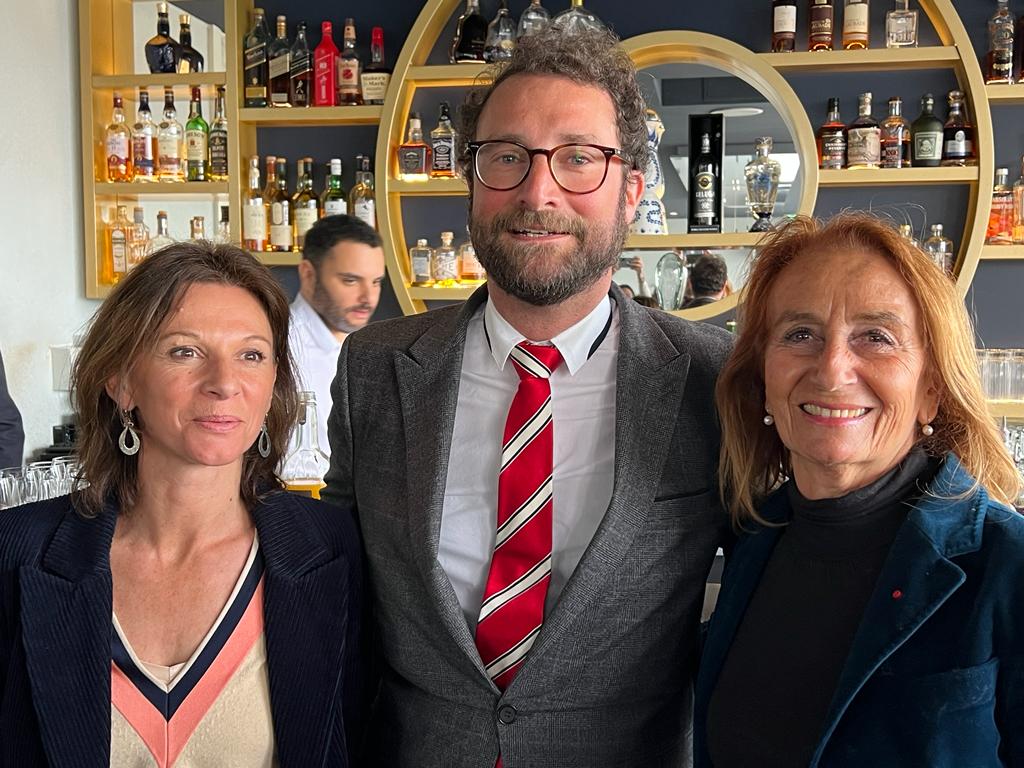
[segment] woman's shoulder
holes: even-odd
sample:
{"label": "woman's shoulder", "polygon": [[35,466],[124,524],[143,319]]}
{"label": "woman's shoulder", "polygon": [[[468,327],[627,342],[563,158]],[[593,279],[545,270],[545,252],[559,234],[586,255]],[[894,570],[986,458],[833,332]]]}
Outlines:
{"label": "woman's shoulder", "polygon": [[344,553],[351,556],[357,555],[360,547],[359,531],[353,511],[299,494],[282,490],[275,490],[263,497],[262,504],[284,511],[300,529],[312,535],[335,554]]}
{"label": "woman's shoulder", "polygon": [[13,507],[0,512],[0,571],[14,570],[24,565],[29,565],[37,562],[58,525],[70,514],[76,514],[69,495]]}

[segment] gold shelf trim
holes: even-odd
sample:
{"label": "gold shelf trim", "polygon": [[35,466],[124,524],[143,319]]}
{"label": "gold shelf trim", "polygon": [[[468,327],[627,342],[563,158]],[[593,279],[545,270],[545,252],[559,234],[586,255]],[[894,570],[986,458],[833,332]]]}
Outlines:
{"label": "gold shelf trim", "polygon": [[1014,402],[1001,402],[989,401],[988,406],[990,414],[994,417],[1024,420],[1024,403]]}
{"label": "gold shelf trim", "polygon": [[451,179],[433,179],[421,182],[414,182],[394,180],[388,180],[388,190],[390,194],[429,196],[463,196],[468,194],[468,189],[464,181],[460,177]]}
{"label": "gold shelf trim", "polygon": [[982,250],[981,259],[986,260],[1024,260],[1024,245],[985,245]]}
{"label": "gold shelf trim", "polygon": [[478,285],[466,286],[459,286],[444,288],[436,288],[432,286],[407,286],[408,293],[412,298],[420,300],[455,300],[460,301],[468,299],[471,294],[479,287]]}
{"label": "gold shelf trim", "polygon": [[461,87],[486,84],[490,79],[488,67],[475,63],[460,64],[413,66],[409,67],[406,79],[417,87]]}
{"label": "gold shelf trim", "polygon": [[160,74],[126,75],[93,75],[92,80],[92,86],[99,89],[114,88],[134,89],[139,87],[172,86],[186,88],[192,86],[215,85],[226,85],[227,75],[223,72],[205,72],[201,73],[182,74],[176,73]]}
{"label": "gold shelf trim", "polygon": [[625,248],[630,250],[686,248],[706,248],[710,249],[719,248],[725,249],[732,248],[754,248],[766,233],[741,233],[676,234],[660,235],[630,235],[627,239]]}
{"label": "gold shelf trim", "polygon": [[102,196],[122,195],[129,196],[205,195],[229,194],[228,182],[95,182],[95,195]]}
{"label": "gold shelf trim", "polygon": [[302,258],[302,252],[281,252],[251,251],[249,252],[262,263],[267,266],[294,266],[298,265]]}
{"label": "gold shelf trim", "polygon": [[819,184],[823,187],[859,187],[895,185],[975,184],[980,180],[979,167],[921,167],[923,168],[843,170],[821,170]]}
{"label": "gold shelf trim", "polygon": [[960,56],[955,46],[930,46],[921,48],[893,49],[841,50],[812,52],[804,51],[785,53],[764,53],[759,55],[762,59],[781,72],[808,70],[827,72],[880,71],[895,69],[922,69],[953,68],[960,63]]}
{"label": "gold shelf trim", "polygon": [[1024,104],[1024,84],[1017,84],[1011,85],[999,84],[985,86],[986,94],[990,102],[1000,105],[1017,105]]}
{"label": "gold shelf trim", "polygon": [[239,123],[260,127],[372,125],[380,124],[382,106],[350,106],[344,107],[274,108],[239,108]]}

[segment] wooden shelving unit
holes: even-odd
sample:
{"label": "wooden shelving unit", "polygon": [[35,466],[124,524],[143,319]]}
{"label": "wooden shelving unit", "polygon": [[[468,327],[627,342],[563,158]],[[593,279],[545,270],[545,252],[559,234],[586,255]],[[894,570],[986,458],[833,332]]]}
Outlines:
{"label": "wooden shelving unit", "polygon": [[413,298],[421,301],[430,300],[441,300],[460,301],[465,300],[480,286],[458,286],[446,288],[436,288],[432,286],[423,287],[417,286],[409,286],[408,291]]}
{"label": "wooden shelving unit", "polygon": [[241,123],[259,127],[337,126],[348,125],[374,125],[380,122],[382,108],[378,106],[351,106],[347,107],[272,108],[242,108],[238,110],[239,119]]}
{"label": "wooden shelving unit", "polygon": [[984,260],[1024,260],[1024,245],[987,245],[983,247],[981,258]]}
{"label": "wooden shelving unit", "polygon": [[763,233],[725,233],[711,234],[680,234],[658,235],[630,235],[627,239],[626,248],[631,250],[652,249],[658,249],[669,250],[676,247],[693,249],[704,248],[710,249],[719,248],[754,248],[764,235]]}
{"label": "wooden shelving unit", "polygon": [[996,418],[1005,418],[1013,420],[1024,420],[1024,403],[1014,402],[989,402],[989,411],[992,416]]}
{"label": "wooden shelving unit", "polygon": [[132,182],[126,183],[94,182],[94,188],[96,196],[159,196],[206,195],[229,194],[228,182]]}
{"label": "wooden shelving unit", "polygon": [[823,71],[843,72],[951,68],[957,66],[961,59],[956,46],[933,46],[928,47],[901,49],[875,48],[864,50],[840,50],[815,52],[765,53],[760,55],[766,62],[781,72]]}
{"label": "wooden shelving unit", "polygon": [[1024,84],[1016,84],[1012,85],[986,85],[985,89],[988,100],[995,105],[1020,105],[1024,104]]}
{"label": "wooden shelving unit", "polygon": [[978,167],[922,167],[920,168],[845,170],[821,170],[819,184],[823,187],[877,187],[889,185],[918,185],[977,184],[980,177]]}
{"label": "wooden shelving unit", "polygon": [[226,72],[206,72],[202,73],[180,74],[104,75],[95,75],[90,79],[93,89],[120,89],[133,90],[139,88],[161,88],[168,86],[187,88],[194,86],[211,86],[226,85],[227,77]]}
{"label": "wooden shelving unit", "polygon": [[302,254],[298,252],[272,252],[258,251],[254,252],[250,251],[253,256],[258,259],[264,264],[268,266],[294,266],[298,265],[302,258]]}
{"label": "wooden shelving unit", "polygon": [[449,179],[432,179],[420,182],[414,181],[388,180],[388,193],[411,196],[464,196],[468,194],[468,189],[464,181],[460,177]]}
{"label": "wooden shelving unit", "polygon": [[460,64],[412,66],[408,68],[407,81],[418,87],[462,87],[483,84],[489,80],[488,68],[475,63]]}

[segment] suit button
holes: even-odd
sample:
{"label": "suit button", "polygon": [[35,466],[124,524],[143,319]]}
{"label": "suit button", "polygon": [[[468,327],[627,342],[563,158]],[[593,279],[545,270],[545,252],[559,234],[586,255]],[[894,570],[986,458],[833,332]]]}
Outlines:
{"label": "suit button", "polygon": [[515,707],[510,705],[504,705],[499,708],[497,715],[499,722],[504,725],[511,725],[516,719],[518,713]]}

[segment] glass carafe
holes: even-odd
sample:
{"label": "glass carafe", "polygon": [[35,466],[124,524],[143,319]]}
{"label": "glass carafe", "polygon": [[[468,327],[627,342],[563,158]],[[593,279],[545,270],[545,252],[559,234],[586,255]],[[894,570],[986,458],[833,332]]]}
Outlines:
{"label": "glass carafe", "polygon": [[772,229],[771,219],[776,202],[781,168],[780,163],[769,156],[773,146],[773,139],[769,137],[760,137],[755,142],[755,155],[745,167],[745,175],[750,209],[755,221],[750,230],[752,232],[764,232]]}
{"label": "glass carafe", "polygon": [[290,451],[281,466],[279,474],[289,491],[305,492],[318,499],[320,489],[324,487],[323,479],[329,467],[329,459],[320,448],[318,434],[318,415],[315,393],[308,391],[299,392],[299,409],[297,421],[292,433]]}

